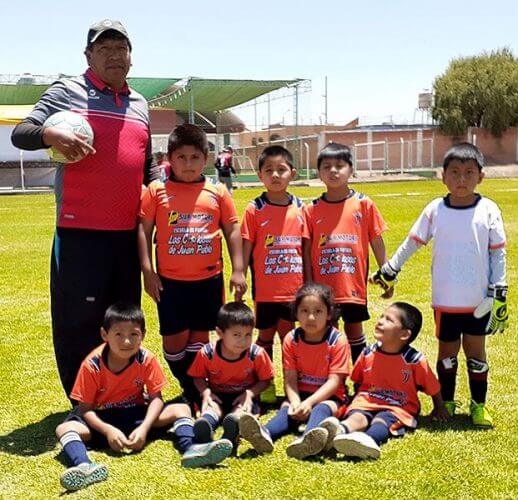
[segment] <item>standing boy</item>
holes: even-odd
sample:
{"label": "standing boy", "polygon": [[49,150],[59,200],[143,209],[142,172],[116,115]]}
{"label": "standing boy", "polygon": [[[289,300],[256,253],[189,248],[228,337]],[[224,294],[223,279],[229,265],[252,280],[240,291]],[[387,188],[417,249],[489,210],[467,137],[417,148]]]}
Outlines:
{"label": "standing boy", "polygon": [[[256,309],[256,327],[259,331],[258,344],[262,346],[273,361],[273,344],[275,333],[278,332],[281,340],[294,326],[291,307],[296,291],[303,285],[302,239],[304,227],[303,204],[300,200],[287,192],[288,184],[296,175],[291,152],[280,146],[268,146],[260,155],[258,165],[260,179],[267,190],[248,204],[244,215],[241,228],[243,240],[243,263],[245,270],[250,266],[252,273],[252,292]],[[276,401],[274,384],[263,394],[262,401],[272,403]]]}
{"label": "standing boy", "polygon": [[[145,290],[157,304],[165,358],[188,399],[196,401],[198,394],[187,371],[198,350],[209,340],[209,331],[215,328],[218,311],[224,301],[222,233],[227,243],[232,267],[230,287],[238,299],[245,293],[246,285],[242,262],[242,243],[237,213],[229,192],[221,183],[205,178],[202,173],[207,158],[208,142],[205,134],[198,126],[186,124],[175,128],[170,135],[168,143],[168,152],[172,173],[165,183],[158,181],[152,183],[143,195],[140,213],[139,236],[139,250]],[[156,226],[157,273],[154,269],[152,259],[153,233]]]}
{"label": "standing boy", "polygon": [[396,275],[410,256],[433,238],[432,261],[432,301],[439,344],[437,367],[443,398],[450,414],[454,415],[457,404],[454,399],[459,350],[461,343],[466,356],[471,397],[470,412],[473,424],[482,427],[493,427],[492,417],[486,406],[487,383],[489,367],[485,347],[485,336],[505,329],[508,323],[506,270],[505,233],[500,210],[494,202],[475,192],[476,186],[482,182],[484,159],[477,147],[469,143],[462,143],[453,147],[446,153],[443,163],[443,181],[449,193],[443,198],[437,198],[427,205],[411,229],[409,235],[391,258],[371,279],[388,291],[393,287]]}
{"label": "standing boy", "polygon": [[303,242],[305,279],[328,285],[334,292],[337,309],[345,324],[345,331],[350,345],[353,363],[366,345],[361,322],[369,319],[367,304],[367,288],[369,249],[369,244],[379,266],[383,265],[386,259],[385,247],[382,235],[386,225],[373,201],[368,197],[349,188],[348,182],[353,172],[352,157],[349,147],[335,143],[330,143],[319,153],[317,164],[319,176],[326,186],[326,192],[306,208],[307,233]]}

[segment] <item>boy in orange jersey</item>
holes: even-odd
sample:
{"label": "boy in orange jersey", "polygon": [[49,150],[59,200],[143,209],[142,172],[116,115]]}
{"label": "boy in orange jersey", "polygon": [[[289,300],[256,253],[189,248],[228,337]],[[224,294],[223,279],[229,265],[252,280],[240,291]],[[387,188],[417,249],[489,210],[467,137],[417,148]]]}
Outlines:
{"label": "boy in orange jersey", "polygon": [[416,418],[420,410],[418,395],[419,390],[431,396],[434,404],[432,415],[434,419],[446,421],[449,415],[441,397],[440,385],[422,353],[411,347],[421,328],[422,316],[419,310],[412,305],[402,302],[396,302],[385,310],[376,324],[374,335],[377,343],[364,349],[353,369],[351,379],[358,387],[357,393],[347,410],[345,421],[339,422],[336,418],[331,417],[323,421],[321,426],[328,431],[327,449],[332,447],[348,456],[362,458],[378,458],[380,454],[380,445],[388,440],[390,434],[402,436],[407,429],[416,429]]}
{"label": "boy in orange jersey", "polygon": [[239,418],[245,412],[253,414],[259,414],[258,399],[261,393],[272,381],[274,374],[273,365],[265,350],[252,342],[252,335],[254,324],[254,314],[244,302],[234,302],[223,305],[219,312],[217,324],[217,332],[219,339],[215,344],[206,344],[198,353],[188,373],[194,378],[194,383],[201,396],[201,416],[194,424],[195,442],[206,443],[212,441],[214,432],[222,418],[223,438],[231,441],[236,452],[239,430]]}
{"label": "boy in orange jersey", "polygon": [[[205,178],[202,173],[207,158],[208,142],[205,133],[197,126],[185,124],[175,128],[169,136],[168,147],[168,158],[171,164],[172,173],[165,183],[158,181],[153,182],[144,193],[141,204],[139,231],[139,250],[145,290],[157,303],[164,355],[174,376],[178,379],[185,395],[190,402],[197,402],[198,392],[187,372],[197,352],[209,339],[209,331],[215,328],[218,311],[224,301],[223,264],[221,239],[223,234],[228,246],[232,268],[229,290],[234,291],[239,300],[246,290],[246,280],[243,272],[242,257],[242,242],[236,209],[228,190],[220,183]],[[153,233],[156,226],[156,240],[157,272],[153,269],[152,253]]]}
{"label": "boy in orange jersey", "polygon": [[353,362],[357,359],[366,344],[361,323],[369,319],[367,304],[367,289],[369,244],[380,267],[386,260],[386,253],[382,233],[387,227],[373,201],[368,197],[349,188],[348,182],[353,172],[351,151],[347,146],[331,142],[319,153],[317,164],[319,176],[326,186],[326,192],[305,209],[307,232],[304,238],[304,266],[305,280],[325,284],[333,289],[339,315],[344,321],[346,334],[350,345]]}
{"label": "boy in orange jersey", "polygon": [[109,447],[115,451],[126,449],[138,451],[143,448],[152,430],[159,428],[165,430],[173,424],[172,430],[178,448],[183,453],[182,465],[186,467],[196,467],[215,464],[227,457],[232,451],[231,442],[223,440],[206,445],[193,445],[194,434],[190,408],[185,404],[172,404],[164,406],[160,392],[167,383],[164,373],[153,354],[141,346],[145,333],[145,321],[141,308],[132,304],[116,303],[106,311],[101,332],[104,343],[87,356],[81,366],[70,396],[78,405],[56,429],[56,434],[71,465],[61,476],[61,484],[68,490],[77,490],[107,478],[108,472],[106,465],[92,463],[87,454],[85,442],[94,447]]}
{"label": "boy in orange jersey", "polygon": [[[241,225],[243,241],[243,264],[246,270],[250,266],[252,273],[252,292],[255,303],[256,315],[256,327],[259,331],[257,344],[263,347],[273,361],[273,341],[277,331],[281,340],[294,326],[291,307],[296,291],[303,285],[302,237],[304,229],[303,204],[299,199],[287,192],[288,184],[296,175],[291,152],[280,146],[268,146],[261,154],[258,161],[259,177],[267,190],[248,204]],[[271,403],[276,402],[275,387],[273,383],[261,396],[262,402]]]}

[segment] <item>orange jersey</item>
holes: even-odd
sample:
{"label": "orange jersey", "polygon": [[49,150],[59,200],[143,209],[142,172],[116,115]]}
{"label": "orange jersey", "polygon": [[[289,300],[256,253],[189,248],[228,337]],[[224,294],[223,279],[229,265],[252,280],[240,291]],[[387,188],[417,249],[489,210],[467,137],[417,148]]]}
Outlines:
{"label": "orange jersey", "polygon": [[366,196],[352,190],[345,200],[338,202],[327,202],[323,196],[315,200],[305,210],[307,229],[306,237],[311,240],[312,275],[315,282],[328,285],[333,289],[336,303],[346,303],[367,304],[367,290],[369,243],[386,229],[386,225],[373,201]]}
{"label": "orange jersey", "polygon": [[140,217],[146,220],[154,221],[156,226],[156,241],[158,274],[170,279],[192,281],[206,279],[221,273],[223,265],[221,243],[222,235],[221,224],[238,222],[237,212],[230,194],[223,184],[205,178],[202,182],[185,183],[168,180],[164,183],[159,181],[153,181],[144,192],[141,202]]}
{"label": "orange jersey", "polygon": [[269,356],[263,348],[254,344],[236,360],[228,360],[222,357],[218,341],[214,344],[205,344],[203,348],[199,350],[188,372],[191,377],[205,379],[212,391],[219,393],[240,394],[258,382],[271,380],[274,376],[274,368]]}
{"label": "orange jersey", "polygon": [[74,386],[70,394],[71,398],[80,402],[95,405],[95,409],[119,408],[131,407],[145,404],[145,394],[154,395],[167,385],[167,381],[163,371],[154,355],[144,348],[140,349],[129,366],[119,373],[112,372],[107,365],[108,344],[104,343],[92,351],[81,364]]}
{"label": "orange jersey", "polygon": [[415,428],[417,423],[415,417],[419,414],[420,406],[418,395],[418,390],[432,396],[440,392],[440,385],[423,354],[408,345],[401,353],[389,354],[382,352],[376,343],[364,350],[354,365],[351,380],[360,385],[357,393],[347,410],[357,410],[376,411],[389,410],[397,417],[402,424],[411,428]]}
{"label": "orange jersey", "polygon": [[249,240],[253,245],[252,254],[250,264],[252,271],[252,294],[256,302],[291,302],[294,298],[296,292],[303,284],[302,238],[304,230],[303,203],[297,198],[291,195],[289,205],[285,206],[275,205],[269,202],[264,194],[250,202],[246,209],[241,226],[242,239]]}
{"label": "orange jersey", "polygon": [[[304,334],[301,328],[293,329],[284,339],[282,349],[284,370],[293,370],[298,372],[298,392],[315,392],[327,381],[329,374],[340,374],[346,377],[350,374],[350,363],[351,357],[349,345],[345,336],[333,327],[329,327],[328,331],[320,343],[309,343],[304,341]],[[345,400],[345,381],[338,389],[335,394],[339,399]]]}

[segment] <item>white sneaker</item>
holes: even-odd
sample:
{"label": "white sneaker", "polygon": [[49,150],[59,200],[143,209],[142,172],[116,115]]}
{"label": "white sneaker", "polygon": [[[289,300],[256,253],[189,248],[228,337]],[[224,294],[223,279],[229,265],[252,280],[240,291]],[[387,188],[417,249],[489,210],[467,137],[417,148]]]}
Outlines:
{"label": "white sneaker", "polygon": [[319,427],[322,427],[328,431],[328,437],[325,445],[323,451],[330,451],[333,447],[333,441],[336,436],[345,433],[345,432],[339,421],[336,417],[328,417],[320,423]]}
{"label": "white sneaker", "polygon": [[327,441],[328,432],[325,428],[317,427],[312,429],[304,435],[290,443],[286,449],[286,452],[288,456],[299,459],[303,459],[309,456],[316,455],[322,451]]}
{"label": "white sneaker", "polygon": [[380,446],[368,435],[362,432],[354,432],[347,434],[341,434],[335,437],[333,444],[334,448],[339,452],[347,456],[360,458],[364,459],[369,458],[376,459],[380,457],[381,451]]}
{"label": "white sneaker", "polygon": [[273,452],[273,442],[269,434],[260,423],[255,416],[247,413],[243,413],[240,418],[239,423],[239,431],[242,438],[248,441],[257,452],[261,454]]}

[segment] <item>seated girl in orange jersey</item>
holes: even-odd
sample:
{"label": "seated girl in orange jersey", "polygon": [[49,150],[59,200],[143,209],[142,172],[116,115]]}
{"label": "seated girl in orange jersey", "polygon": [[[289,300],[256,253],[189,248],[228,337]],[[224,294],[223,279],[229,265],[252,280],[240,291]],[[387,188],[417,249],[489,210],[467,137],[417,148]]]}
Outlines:
{"label": "seated girl in orange jersey", "polygon": [[422,315],[416,307],[403,302],[396,302],[385,310],[376,324],[374,335],[377,343],[364,349],[354,366],[351,378],[358,386],[357,392],[347,411],[345,420],[341,422],[332,417],[322,422],[321,427],[327,430],[328,438],[327,449],[333,448],[347,456],[359,458],[378,458],[380,454],[380,445],[388,440],[391,434],[402,436],[407,429],[416,429],[416,417],[420,410],[418,391],[422,391],[431,396],[434,404],[432,415],[434,419],[444,421],[448,419],[448,414],[442,399],[438,380],[425,359],[424,355],[410,345],[419,333],[422,323]]}
{"label": "seated girl in orange jersey", "polygon": [[288,456],[301,459],[320,453],[327,442],[328,431],[318,426],[324,419],[341,413],[345,407],[346,398],[345,379],[349,375],[350,357],[350,348],[345,336],[332,326],[331,322],[333,311],[333,297],[331,289],[324,285],[309,283],[300,288],[296,295],[294,305],[296,317],[300,325],[286,336],[283,342],[283,361],[285,389],[287,398],[274,418],[263,427],[252,414],[244,414],[240,420],[240,435],[250,443],[258,453],[268,453],[273,451],[273,441],[291,432],[296,432],[300,424],[307,421],[306,428],[302,436],[294,440],[286,449]]}

